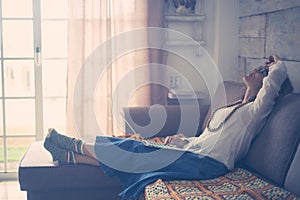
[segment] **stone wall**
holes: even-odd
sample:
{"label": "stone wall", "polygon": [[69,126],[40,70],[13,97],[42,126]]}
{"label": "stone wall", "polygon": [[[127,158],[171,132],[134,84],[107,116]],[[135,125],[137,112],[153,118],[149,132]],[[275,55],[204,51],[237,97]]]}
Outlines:
{"label": "stone wall", "polygon": [[300,92],[300,0],[240,0],[239,37],[239,75],[241,76],[247,74],[255,67],[264,63],[269,55],[277,54],[286,62],[290,78],[294,87],[294,91],[298,93]]}

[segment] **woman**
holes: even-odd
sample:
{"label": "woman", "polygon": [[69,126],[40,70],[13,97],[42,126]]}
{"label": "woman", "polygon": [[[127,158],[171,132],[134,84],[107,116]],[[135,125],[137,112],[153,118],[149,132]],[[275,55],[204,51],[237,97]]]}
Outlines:
{"label": "woman", "polygon": [[[166,150],[161,152],[162,157],[158,158],[154,157],[144,162],[137,162],[129,156],[118,155],[108,149],[108,143],[112,144],[129,152],[140,153],[146,153],[156,150],[150,147],[145,147],[142,142],[129,139],[113,138],[103,137],[97,137],[95,144],[88,144],[79,139],[71,138],[57,133],[54,129],[50,129],[44,143],[45,148],[51,153],[53,160],[57,160],[60,165],[82,163],[100,166],[107,175],[118,176],[125,189],[120,195],[123,199],[133,199],[138,197],[142,193],[145,186],[150,183],[155,181],[159,178],[164,180],[185,179],[208,179],[223,175],[234,167],[234,163],[244,155],[248,150],[252,140],[262,127],[267,117],[271,112],[278,96],[293,91],[288,78],[285,65],[276,55],[270,57],[265,66],[254,69],[253,72],[242,78],[247,87],[243,99],[231,105],[216,109],[213,113],[203,133],[198,137],[187,138],[181,134],[166,138],[165,144],[182,147],[189,151],[179,156],[175,161],[153,171],[145,172],[138,171],[147,163],[158,165],[164,162],[163,155],[166,159],[175,152]],[[128,165],[134,169],[132,172],[115,169],[102,162],[104,157],[111,157],[119,166]]]}

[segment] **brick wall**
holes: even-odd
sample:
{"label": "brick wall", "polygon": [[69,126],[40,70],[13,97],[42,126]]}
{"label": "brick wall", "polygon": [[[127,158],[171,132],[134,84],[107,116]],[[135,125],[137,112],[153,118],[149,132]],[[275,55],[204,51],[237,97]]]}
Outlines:
{"label": "brick wall", "polygon": [[286,62],[289,75],[294,87],[295,92],[300,92],[300,0],[240,0],[239,37],[239,72],[240,76],[247,74],[256,66],[263,64],[268,56],[272,54],[277,54]]}

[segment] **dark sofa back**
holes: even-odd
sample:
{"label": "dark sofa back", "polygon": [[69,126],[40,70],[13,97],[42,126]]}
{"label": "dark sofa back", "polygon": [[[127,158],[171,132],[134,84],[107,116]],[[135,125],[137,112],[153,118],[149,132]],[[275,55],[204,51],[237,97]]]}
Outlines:
{"label": "dark sofa back", "polygon": [[[150,107],[127,107],[123,108],[123,112],[125,116],[126,121],[130,124],[130,128],[126,122],[125,131],[127,133],[133,133],[133,128],[136,133],[141,134],[144,138],[155,137],[162,137],[175,134],[176,133],[183,133],[187,136],[193,136],[201,134],[201,127],[208,110],[208,106],[199,106],[199,110],[195,109],[195,106],[185,105],[183,106],[164,106],[163,108],[167,114],[165,121],[162,116],[161,109],[158,107],[152,107],[150,112]],[[186,114],[183,116],[182,111]]]}
{"label": "dark sofa back", "polygon": [[299,142],[300,132],[300,95],[290,94],[278,100],[274,108],[265,125],[253,142],[250,149],[243,162],[248,167],[258,172],[267,178],[280,185],[283,186],[286,175],[293,158]]}
{"label": "dark sofa back", "polygon": [[285,188],[299,196],[300,196],[300,143],[298,146],[298,149],[292,162],[286,177],[284,186]]}

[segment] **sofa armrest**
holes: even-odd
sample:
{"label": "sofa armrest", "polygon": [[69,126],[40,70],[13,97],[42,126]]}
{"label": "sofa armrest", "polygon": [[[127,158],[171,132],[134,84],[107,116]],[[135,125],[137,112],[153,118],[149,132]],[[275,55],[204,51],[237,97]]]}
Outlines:
{"label": "sofa armrest", "polygon": [[51,154],[45,149],[42,142],[35,142],[30,145],[20,163],[18,171],[18,178],[21,191],[27,191],[27,200],[64,200],[68,199],[77,200],[88,199],[88,200],[111,199],[119,199],[118,194],[123,190],[121,184],[117,178],[106,176],[103,172],[100,167],[89,165],[80,164],[72,165],[57,165],[57,163],[53,162]]}
{"label": "sofa armrest", "polygon": [[125,129],[126,133],[136,133],[141,134],[144,138],[155,137],[162,137],[178,133],[182,133],[188,136],[199,136],[202,132],[202,124],[207,113],[209,105],[200,105],[199,107],[187,105],[185,106],[171,105],[173,106],[132,107],[127,107],[123,108],[124,115],[125,119]]}

